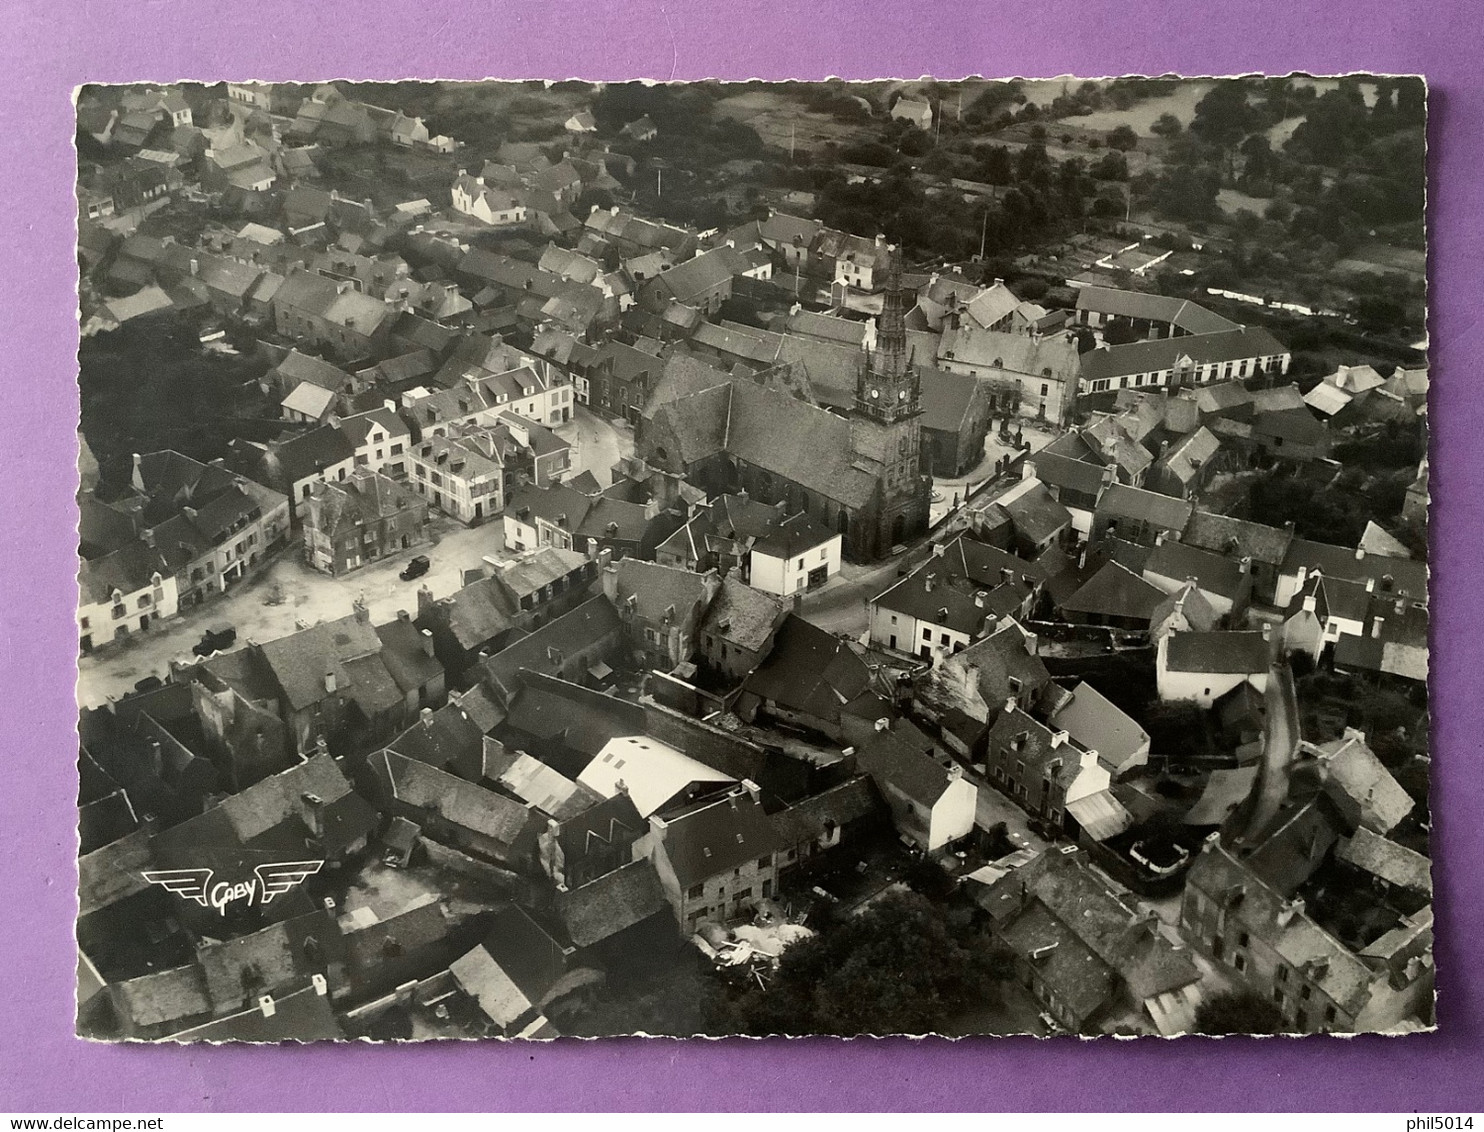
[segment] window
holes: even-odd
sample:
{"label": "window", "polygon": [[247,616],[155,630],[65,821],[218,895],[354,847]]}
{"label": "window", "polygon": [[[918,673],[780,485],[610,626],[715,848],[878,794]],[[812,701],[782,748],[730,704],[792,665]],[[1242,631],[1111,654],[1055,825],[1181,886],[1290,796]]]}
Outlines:
{"label": "window", "polygon": [[947,646],[950,642],[950,637],[948,633],[942,633],[940,639],[941,644]]}
{"label": "window", "polygon": [[758,869],[767,869],[772,866],[773,860],[771,855],[766,855],[759,858],[757,862]]}
{"label": "window", "polygon": [[1300,988],[1300,998],[1306,1001],[1312,998],[1312,987],[1305,985]]}
{"label": "window", "polygon": [[1324,1020],[1326,1024],[1334,1024],[1337,1020],[1337,1008],[1332,1005],[1324,1007]]}
{"label": "window", "polygon": [[1286,965],[1279,965],[1276,970],[1276,978],[1279,983],[1287,983],[1289,975],[1289,970]]}
{"label": "window", "polygon": [[930,642],[932,638],[932,633],[931,628],[925,628],[922,632],[923,639]]}
{"label": "window", "polygon": [[127,610],[124,604],[120,603],[113,606],[111,610],[111,614],[114,619],[118,619],[127,615]]}
{"label": "window", "polygon": [[151,604],[151,596],[146,594],[141,596],[138,600],[138,608],[143,609],[149,608]]}
{"label": "window", "polygon": [[1250,934],[1244,931],[1239,934],[1238,945],[1242,947],[1247,947],[1250,942]]}
{"label": "window", "polygon": [[697,899],[702,897],[704,890],[704,884],[698,884],[691,887],[687,893],[687,897],[693,899]]}
{"label": "window", "polygon": [[1240,953],[1236,953],[1233,960],[1235,968],[1239,971],[1245,971],[1247,964],[1246,957]]}

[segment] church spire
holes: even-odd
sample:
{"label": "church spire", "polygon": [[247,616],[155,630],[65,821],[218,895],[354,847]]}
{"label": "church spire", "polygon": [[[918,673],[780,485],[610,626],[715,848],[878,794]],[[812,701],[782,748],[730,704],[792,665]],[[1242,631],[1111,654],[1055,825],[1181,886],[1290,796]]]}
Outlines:
{"label": "church spire", "polygon": [[886,373],[901,373],[906,366],[906,306],[901,282],[900,253],[898,249],[891,249],[881,318],[877,335],[877,350],[881,357],[879,365]]}

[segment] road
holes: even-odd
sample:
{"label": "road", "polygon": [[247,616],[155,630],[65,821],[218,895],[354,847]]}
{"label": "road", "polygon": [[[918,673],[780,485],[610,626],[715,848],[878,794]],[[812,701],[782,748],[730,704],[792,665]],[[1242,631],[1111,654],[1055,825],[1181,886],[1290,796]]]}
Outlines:
{"label": "road", "polygon": [[570,443],[576,444],[578,449],[574,463],[576,470],[590,470],[601,486],[611,486],[613,464],[634,453],[634,435],[632,426],[625,422],[614,422],[600,416],[581,404],[576,404],[572,421],[555,429],[558,435]]}
{"label": "road", "polygon": [[[374,625],[392,621],[403,608],[415,616],[419,588],[426,584],[436,598],[446,597],[462,586],[463,570],[478,569],[485,555],[504,559],[503,523],[496,521],[471,529],[440,515],[429,526],[438,543],[419,546],[336,578],[314,571],[303,561],[301,545],[296,542],[262,573],[218,598],[166,622],[146,634],[131,634],[126,643],[79,658],[79,704],[97,708],[109,697],[118,698],[132,690],[136,681],[152,675],[166,677],[172,659],[191,659],[191,651],[207,626],[225,622],[237,628],[237,648],[251,639],[260,643],[291,634],[300,621],[311,624],[348,615],[357,596],[366,599]],[[430,573],[408,583],[397,577],[411,557],[424,553],[431,559]],[[268,604],[275,584],[282,589],[282,603]]]}

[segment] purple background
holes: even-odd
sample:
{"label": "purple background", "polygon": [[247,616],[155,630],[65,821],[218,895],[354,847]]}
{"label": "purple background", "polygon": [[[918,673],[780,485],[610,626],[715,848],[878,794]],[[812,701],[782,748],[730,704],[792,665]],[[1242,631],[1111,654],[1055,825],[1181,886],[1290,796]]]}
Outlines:
{"label": "purple background", "polygon": [[[668,1109],[1146,1109],[1468,1110],[1481,1102],[1481,904],[1476,878],[1481,865],[1480,644],[1480,475],[1470,447],[1484,428],[1480,381],[1484,182],[1478,162],[1484,103],[1477,63],[1477,9],[1462,0],[1226,3],[926,3],[786,4],[433,0],[331,4],[284,0],[207,7],[170,0],[7,0],[1,109],[8,293],[3,341],[5,470],[0,547],[0,723],[5,771],[0,802],[0,1111]],[[257,1048],[107,1047],[73,1039],[74,788],[74,228],[71,87],[85,81],[360,78],[775,78],[1155,74],[1281,73],[1295,68],[1321,74],[1361,70],[1426,73],[1431,83],[1435,551],[1435,772],[1441,1033],[1400,1039],[1137,1042],[932,1041],[602,1042]]]}

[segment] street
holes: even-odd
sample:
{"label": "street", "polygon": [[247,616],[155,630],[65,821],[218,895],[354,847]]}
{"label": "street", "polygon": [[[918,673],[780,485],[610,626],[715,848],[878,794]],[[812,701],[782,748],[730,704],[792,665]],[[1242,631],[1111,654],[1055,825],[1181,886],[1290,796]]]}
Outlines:
{"label": "street", "polygon": [[[348,615],[357,596],[367,601],[373,624],[389,622],[401,609],[416,615],[419,588],[426,585],[438,599],[461,588],[464,571],[478,569],[486,555],[504,559],[503,522],[497,518],[472,529],[434,511],[427,526],[434,543],[420,545],[337,578],[312,570],[303,560],[302,545],[296,540],[264,572],[200,607],[185,611],[146,634],[133,634],[122,643],[79,658],[78,702],[91,709],[131,692],[136,682],[149,676],[168,677],[172,660],[192,661],[192,649],[209,625],[233,625],[237,631],[236,649],[252,641],[261,643],[293,633],[300,622],[310,625]],[[633,451],[632,429],[606,421],[578,405],[574,419],[557,431],[579,445],[574,472],[588,467],[605,487],[611,482],[611,465]],[[405,583],[397,577],[411,557],[427,554],[432,568],[422,577]],[[282,601],[270,605],[275,585],[281,589]]]}
{"label": "street", "polygon": [[622,458],[630,456],[634,453],[634,435],[632,426],[624,422],[615,422],[599,416],[583,405],[575,403],[573,420],[553,430],[563,439],[578,446],[574,461],[574,470],[589,470],[603,488],[610,486],[613,480],[612,467]]}

